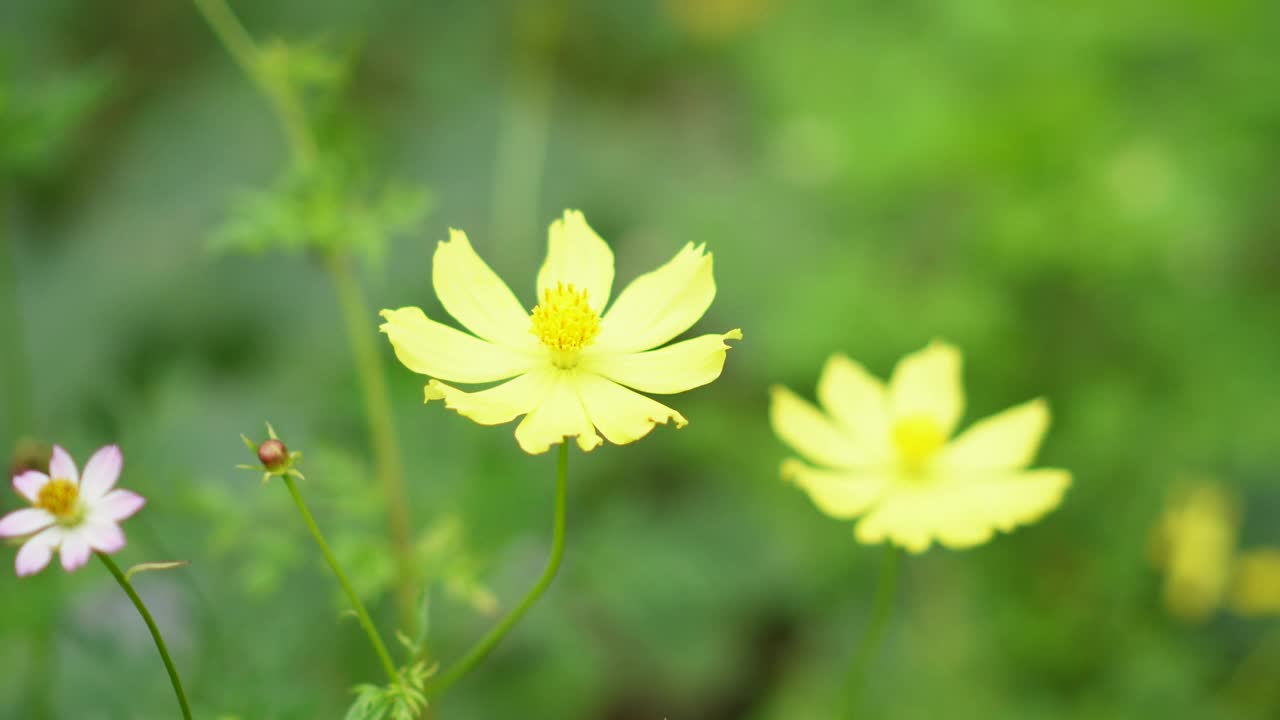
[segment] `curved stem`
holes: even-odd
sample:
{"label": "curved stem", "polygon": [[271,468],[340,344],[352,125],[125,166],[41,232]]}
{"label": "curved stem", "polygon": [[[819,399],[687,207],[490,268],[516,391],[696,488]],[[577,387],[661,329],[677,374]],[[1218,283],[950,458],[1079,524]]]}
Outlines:
{"label": "curved stem", "polygon": [[321,553],[335,575],[351,603],[359,621],[376,653],[392,685],[399,683],[399,675],[389,653],[364,605],[348,579],[328,545],[299,491],[292,477],[286,475],[281,477],[286,486]]}
{"label": "curved stem", "polygon": [[147,608],[132,586],[129,580],[109,556],[103,553],[97,553],[98,557],[107,568],[131,600],[147,626],[166,669],[185,720],[191,720],[192,714],[177,669],[173,662],[159,629]]}
{"label": "curved stem", "polygon": [[561,443],[558,465],[552,546],[550,556],[542,576],[517,606],[512,610],[459,661],[441,675],[439,679],[429,687],[427,693],[429,697],[435,697],[449,688],[483,661],[511,629],[536,602],[551,584],[561,563],[564,548],[567,469],[569,446],[567,440]]}
{"label": "curved stem", "polygon": [[851,718],[856,717],[863,690],[865,686],[867,669],[877,652],[892,611],[900,556],[900,552],[894,545],[886,543],[884,552],[872,616],[848,671],[845,690],[846,717]]}
{"label": "curved stem", "polygon": [[399,626],[409,636],[416,635],[417,616],[415,612],[415,600],[418,575],[414,560],[408,496],[405,484],[399,444],[385,376],[381,366],[369,323],[373,316],[369,311],[353,268],[345,258],[330,257],[328,264],[345,321],[349,343],[354,357],[378,479],[384,499],[397,571],[396,597]]}

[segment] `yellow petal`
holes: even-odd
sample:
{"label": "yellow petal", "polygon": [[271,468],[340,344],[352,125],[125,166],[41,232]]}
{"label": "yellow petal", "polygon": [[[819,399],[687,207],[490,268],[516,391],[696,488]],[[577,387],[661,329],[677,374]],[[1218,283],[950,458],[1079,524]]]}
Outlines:
{"label": "yellow petal", "polygon": [[575,376],[578,392],[590,420],[610,442],[620,445],[633,442],[645,436],[659,423],[673,422],[678,429],[687,425],[687,420],[678,412],[649,398],[634,392],[603,377],[579,371]]}
{"label": "yellow petal", "polygon": [[535,357],[504,346],[492,344],[431,320],[418,307],[407,307],[394,310],[382,310],[381,315],[386,320],[379,329],[387,334],[401,363],[414,372],[455,382],[480,383],[502,380],[524,372],[535,363]]}
{"label": "yellow petal", "polygon": [[936,340],[924,349],[904,357],[894,370],[889,387],[889,400],[893,418],[927,417],[935,421],[945,436],[950,436],[963,413],[964,397],[961,382],[961,355],[958,348]]}
{"label": "yellow petal", "polygon": [[841,519],[849,519],[861,514],[881,497],[889,481],[886,477],[875,473],[825,470],[812,468],[795,459],[787,459],[782,466],[782,476],[805,490],[817,507],[828,516]]}
{"label": "yellow petal", "polygon": [[807,459],[817,464],[838,468],[851,468],[864,463],[866,457],[851,437],[810,404],[782,386],[775,386],[771,391],[770,417],[774,430],[782,440],[791,446]]}
{"label": "yellow petal", "polygon": [[551,370],[539,367],[499,385],[477,392],[466,392],[436,380],[430,381],[425,389],[426,400],[444,400],[446,407],[482,425],[495,425],[505,423],[531,411],[546,395],[553,381],[553,374]]}
{"label": "yellow petal", "polygon": [[688,329],[703,316],[713,300],[716,292],[712,268],[712,256],[704,251],[705,245],[696,247],[691,243],[680,250],[672,260],[656,270],[640,276],[624,289],[602,320],[600,336],[596,339],[596,346],[608,352],[636,352],[656,347],[670,340]]}
{"label": "yellow petal", "polygon": [[530,331],[531,323],[529,316],[509,288],[475,252],[464,232],[451,229],[449,241],[439,243],[433,258],[433,284],[443,306],[456,320],[478,336],[493,342],[523,349],[531,349],[537,346],[537,340]]}
{"label": "yellow petal", "polygon": [[1171,612],[1180,618],[1197,621],[1206,619],[1218,609],[1229,590],[1239,531],[1239,514],[1238,499],[1218,483],[1204,482],[1192,486],[1175,496],[1162,518],[1163,544],[1161,562],[1165,575],[1163,598]]}
{"label": "yellow petal", "polygon": [[1037,399],[1006,410],[976,423],[957,437],[943,452],[939,462],[945,467],[957,469],[961,468],[1018,469],[1028,466],[1034,458],[1049,422],[1048,404],[1042,399]]}
{"label": "yellow petal", "polygon": [[916,553],[923,552],[935,540],[948,547],[960,549],[982,544],[991,538],[996,530],[1007,532],[1018,526],[1033,522],[1058,505],[1071,480],[1069,472],[1053,469],[1039,469],[1023,472],[1002,473],[982,478],[940,478],[931,482],[897,482],[857,525],[856,536],[860,542],[872,544],[888,540]]}
{"label": "yellow petal", "polygon": [[597,314],[601,313],[609,300],[614,274],[614,258],[611,249],[587,224],[581,212],[566,210],[562,219],[555,220],[550,227],[548,253],[537,279],[539,300],[545,291],[556,288],[558,283],[571,284],[578,289],[587,291],[589,305]]}
{"label": "yellow petal", "polygon": [[836,354],[829,358],[819,379],[817,394],[822,405],[847,431],[869,457],[877,461],[887,459],[892,452],[886,389],[883,384],[863,367],[842,354]]}
{"label": "yellow petal", "polygon": [[595,432],[579,397],[571,371],[558,370],[554,372],[546,394],[517,427],[515,436],[521,448],[529,454],[541,454],[570,437],[576,437],[579,447],[585,452],[592,450],[603,442]]}
{"label": "yellow petal", "polygon": [[736,329],[724,334],[706,335],[677,343],[657,350],[637,353],[585,353],[581,363],[584,371],[597,373],[617,382],[644,392],[663,394],[679,393],[710,383],[720,376],[729,346],[725,341],[742,339],[742,332]]}
{"label": "yellow petal", "polygon": [[1241,553],[1237,562],[1236,577],[1232,593],[1232,609],[1241,615],[1252,616],[1280,615],[1280,549],[1271,548],[1257,550]]}

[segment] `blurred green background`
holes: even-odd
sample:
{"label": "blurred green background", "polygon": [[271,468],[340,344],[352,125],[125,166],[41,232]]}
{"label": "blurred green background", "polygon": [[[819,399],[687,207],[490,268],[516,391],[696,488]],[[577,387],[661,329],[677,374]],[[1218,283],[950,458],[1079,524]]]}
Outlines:
{"label": "blurred green background", "polygon": [[[767,386],[782,382],[809,396],[824,358],[842,350],[886,376],[897,357],[941,336],[965,349],[970,419],[1045,394],[1056,417],[1039,462],[1076,472],[1064,504],[1041,522],[967,553],[935,549],[907,562],[897,611],[865,696],[867,718],[1274,718],[1280,715],[1280,637],[1275,622],[1220,614],[1198,624],[1172,618],[1149,560],[1150,531],[1180,477],[1215,477],[1243,499],[1242,546],[1280,545],[1280,5],[1262,0],[1132,2],[671,0],[535,3],[289,1],[233,4],[252,34],[330,49],[346,79],[318,111],[323,143],[358,148],[360,176],[425,190],[357,252],[370,309],[414,304],[443,317],[430,285],[430,252],[451,226],[461,228],[529,307],[549,221],[576,207],[615,248],[620,284],[668,259],[685,241],[706,242],[715,253],[718,299],[695,331],[745,330],[718,383],[669,400],[691,425],[571,458],[567,560],[552,590],[488,661],[434,706],[438,719],[832,719],[847,661],[866,624],[880,552],[854,544],[849,524],[828,519],[776,474],[786,451],[766,425]],[[390,559],[354,365],[332,284],[307,251],[215,252],[257,228],[243,194],[277,187],[289,167],[288,146],[266,103],[188,3],[165,0],[6,0],[0,7],[0,270],[3,448],[23,437],[64,444],[81,463],[96,446],[119,441],[127,458],[122,484],[149,497],[119,562],[192,559],[189,569],[140,577],[203,718],[336,718],[378,667],[279,486],[231,467],[250,460],[237,436],[272,421],[292,448],[307,452],[305,492],[387,631],[394,625]],[[429,644],[436,657],[453,660],[538,576],[549,544],[554,457],[521,454],[508,427],[482,428],[421,399],[422,380],[396,363],[371,311],[367,321],[392,391],[422,569],[432,580]],[[22,582],[0,572],[0,718],[174,718],[163,670],[131,607],[96,564],[70,577],[57,568]]]}

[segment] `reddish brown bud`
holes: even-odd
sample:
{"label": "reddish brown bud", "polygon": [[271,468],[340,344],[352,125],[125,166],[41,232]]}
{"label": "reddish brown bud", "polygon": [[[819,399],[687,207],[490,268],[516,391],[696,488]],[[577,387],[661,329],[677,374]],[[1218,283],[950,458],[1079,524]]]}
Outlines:
{"label": "reddish brown bud", "polygon": [[18,440],[9,468],[9,478],[28,470],[35,470],[47,473],[51,450],[49,446],[28,437],[23,437]]}
{"label": "reddish brown bud", "polygon": [[287,468],[290,458],[289,453],[285,445],[279,439],[268,439],[259,446],[257,454],[264,467],[270,471],[275,472]]}

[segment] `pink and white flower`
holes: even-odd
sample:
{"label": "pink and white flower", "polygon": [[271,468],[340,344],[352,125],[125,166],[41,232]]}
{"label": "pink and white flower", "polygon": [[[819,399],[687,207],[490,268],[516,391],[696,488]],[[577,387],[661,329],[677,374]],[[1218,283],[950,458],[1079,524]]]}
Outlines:
{"label": "pink and white flower", "polygon": [[37,471],[25,471],[13,477],[14,488],[32,507],[15,511],[0,519],[0,538],[28,537],[16,556],[16,572],[20,578],[38,573],[48,565],[55,550],[59,551],[63,568],[70,573],[86,564],[92,552],[115,553],[125,546],[126,540],[119,523],[136,513],[146,504],[143,497],[128,490],[114,489],[122,468],[123,458],[119,446],[112,445],[101,448],[88,460],[82,476],[68,453],[62,447],[54,445],[48,475]]}

